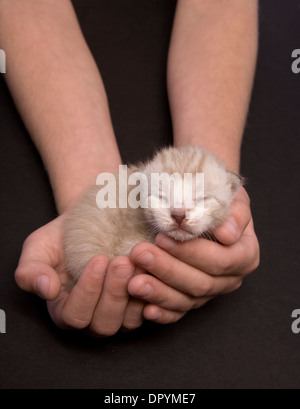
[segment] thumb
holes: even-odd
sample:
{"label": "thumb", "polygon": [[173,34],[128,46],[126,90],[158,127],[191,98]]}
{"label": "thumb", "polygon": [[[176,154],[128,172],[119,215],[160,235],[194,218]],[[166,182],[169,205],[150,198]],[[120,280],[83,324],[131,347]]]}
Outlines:
{"label": "thumb", "polygon": [[30,292],[34,293],[42,298],[49,301],[55,299],[59,294],[61,290],[61,284],[57,272],[49,265],[42,261],[38,260],[25,260],[20,262],[15,272],[15,279],[19,287],[24,290]]}
{"label": "thumb", "polygon": [[231,209],[231,213],[228,219],[220,226],[215,229],[214,235],[219,242],[225,245],[232,245],[238,241],[239,241],[245,230],[249,224],[251,220],[252,216],[251,217],[250,201],[249,197],[245,189],[242,187],[238,193],[232,204]]}

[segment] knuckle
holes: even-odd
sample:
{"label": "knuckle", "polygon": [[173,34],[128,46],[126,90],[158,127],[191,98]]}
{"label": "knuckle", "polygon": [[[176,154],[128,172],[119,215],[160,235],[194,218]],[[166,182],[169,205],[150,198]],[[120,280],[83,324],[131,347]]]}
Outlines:
{"label": "knuckle", "polygon": [[250,274],[258,268],[260,264],[260,249],[259,244],[257,239],[256,241],[253,248],[252,255],[250,262],[248,266],[245,270],[245,275],[249,275]]}
{"label": "knuckle", "polygon": [[116,280],[118,281],[116,282],[127,280],[133,275],[134,271],[134,266],[130,261],[128,257],[126,258],[122,256],[123,257],[118,257],[111,262],[110,268],[115,281]]}
{"label": "knuckle", "polygon": [[106,323],[99,326],[95,326],[93,327],[93,331],[97,334],[101,336],[108,337],[115,335],[119,330],[119,327],[117,327],[108,323]]}
{"label": "knuckle", "polygon": [[245,220],[245,225],[248,225],[251,219],[251,213],[250,204],[243,201],[240,201],[239,204],[239,214],[242,220]]}
{"label": "knuckle", "polygon": [[255,270],[259,267],[260,263],[260,252],[259,247],[258,245],[254,254],[253,260],[250,268],[251,272]]}
{"label": "knuckle", "polygon": [[83,292],[84,290],[84,296],[86,300],[94,300],[94,299],[99,297],[100,293],[99,287],[95,282],[95,286],[94,287],[88,286],[84,287]]}
{"label": "knuckle", "polygon": [[166,323],[171,324],[171,323],[175,323],[181,319],[186,313],[186,311],[184,312],[176,311],[178,312],[175,312],[171,315],[169,316],[167,321],[166,322]]}
{"label": "knuckle", "polygon": [[68,313],[63,312],[63,316],[62,317],[64,324],[68,327],[75,329],[82,329],[86,328],[89,324],[90,323],[86,320],[78,318]]}
{"label": "knuckle", "polygon": [[260,263],[260,258],[258,254],[254,259],[252,263],[249,268],[247,273],[249,274],[253,272],[259,267]]}
{"label": "knuckle", "polygon": [[32,233],[28,236],[27,237],[24,241],[23,245],[23,249],[26,248],[26,247],[31,245],[32,241],[33,241],[35,236],[35,232]]}
{"label": "knuckle", "polygon": [[244,186],[240,189],[240,193],[239,193],[241,198],[243,198],[243,199],[248,205],[249,206],[251,201],[250,197],[247,191]]}
{"label": "knuckle", "polygon": [[251,199],[247,191],[244,189],[245,204],[249,207],[251,206]]}
{"label": "knuckle", "polygon": [[260,263],[260,248],[258,240],[256,240],[256,243],[255,254],[253,266],[255,270],[256,269],[259,267]]}
{"label": "knuckle", "polygon": [[120,302],[124,301],[124,299],[128,298],[127,290],[126,287],[124,287],[113,285],[115,286],[111,286],[108,291],[111,298],[116,302],[120,301]]}
{"label": "knuckle", "polygon": [[19,265],[15,271],[14,274],[14,278],[17,284],[21,289],[25,290],[29,290],[31,287],[31,280],[28,271],[28,266],[25,266]]}
{"label": "knuckle", "polygon": [[83,298],[83,296],[85,300],[94,299],[99,297],[102,291],[103,283],[103,278],[99,276],[100,277],[96,277],[95,275],[90,275],[87,280],[84,276],[75,286],[73,290],[79,298]]}
{"label": "knuckle", "polygon": [[23,243],[22,248],[22,252],[26,251],[28,249],[26,248],[31,248],[31,247],[36,245],[37,242],[40,242],[40,237],[38,233],[38,230],[37,230],[33,232],[28,236],[27,236]]}
{"label": "knuckle", "polygon": [[214,265],[212,273],[215,276],[219,276],[225,273],[226,273],[227,269],[228,269],[228,265],[230,265],[231,264],[221,258],[216,258],[214,262]]}
{"label": "knuckle", "polygon": [[260,255],[258,254],[255,259],[253,265],[253,271],[255,270],[259,267],[260,263]]}
{"label": "knuckle", "polygon": [[127,320],[123,323],[123,327],[128,330],[130,331],[138,328],[142,325],[143,321],[144,320]]}
{"label": "knuckle", "polygon": [[132,264],[128,256],[124,255],[122,255],[115,257],[111,262],[111,266],[114,268],[118,268],[123,266],[125,265],[129,265],[131,266]]}
{"label": "knuckle", "polygon": [[33,263],[27,260],[26,263],[22,256],[26,253],[26,249],[31,247],[35,240],[35,232],[33,232],[27,237],[23,243],[21,255],[18,265],[14,273],[14,278],[19,287],[23,289],[27,289],[29,284],[29,275],[30,269]]}
{"label": "knuckle", "polygon": [[14,276],[15,280],[17,283],[17,284],[21,286],[23,281],[25,277],[25,273],[23,269],[19,267],[17,267],[17,269],[15,271]]}
{"label": "knuckle", "polygon": [[243,283],[243,279],[239,279],[233,284],[232,288],[232,292],[235,291],[239,290],[241,287]]}
{"label": "knuckle", "polygon": [[194,308],[195,303],[196,303],[199,298],[193,297],[194,296],[189,296],[187,300],[185,300],[182,304],[177,306],[176,310],[180,313],[185,313],[189,311]]}
{"label": "knuckle", "polygon": [[164,263],[161,267],[159,274],[159,278],[164,282],[169,282],[170,278],[172,278],[174,270],[173,264],[169,262],[170,263]]}
{"label": "knuckle", "polygon": [[200,285],[193,287],[191,291],[191,295],[195,298],[204,297],[208,295],[211,292],[212,286],[209,280],[207,279],[206,279],[202,281]]}
{"label": "knuckle", "polygon": [[215,297],[210,296],[212,297],[200,298],[202,299],[196,298],[194,301],[192,307],[192,309],[197,309],[201,307],[207,303],[213,298]]}
{"label": "knuckle", "polygon": [[237,277],[233,279],[235,280],[229,283],[231,284],[229,284],[218,294],[223,295],[224,295],[232,293],[240,289],[242,285],[243,281],[243,279],[241,278],[237,278]]}

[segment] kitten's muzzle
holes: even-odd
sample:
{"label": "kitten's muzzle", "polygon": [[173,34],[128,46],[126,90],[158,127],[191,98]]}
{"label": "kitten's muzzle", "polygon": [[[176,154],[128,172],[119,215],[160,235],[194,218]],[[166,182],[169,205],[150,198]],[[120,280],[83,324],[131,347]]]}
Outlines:
{"label": "kitten's muzzle", "polygon": [[173,220],[180,226],[182,222],[186,219],[186,213],[185,209],[174,209],[173,211],[172,209],[171,216],[172,220]]}

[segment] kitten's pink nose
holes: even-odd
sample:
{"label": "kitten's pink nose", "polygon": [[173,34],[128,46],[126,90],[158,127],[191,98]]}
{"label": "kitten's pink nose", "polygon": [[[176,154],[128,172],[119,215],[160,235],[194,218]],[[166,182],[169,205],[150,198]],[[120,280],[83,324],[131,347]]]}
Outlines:
{"label": "kitten's pink nose", "polygon": [[171,214],[172,219],[174,219],[178,225],[180,225],[186,217],[185,209],[176,209],[176,211],[173,211]]}

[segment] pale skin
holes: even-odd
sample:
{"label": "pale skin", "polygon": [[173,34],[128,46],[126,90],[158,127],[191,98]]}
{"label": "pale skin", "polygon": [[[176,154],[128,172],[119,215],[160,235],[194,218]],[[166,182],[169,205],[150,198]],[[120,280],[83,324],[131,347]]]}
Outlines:
{"label": "pale skin", "polygon": [[[63,269],[63,255],[61,239],[62,220],[68,210],[101,172],[116,170],[121,161],[112,126],[105,92],[100,74],[80,31],[71,3],[67,0],[53,0],[33,1],[0,0],[0,48],[7,52],[7,82],[29,132],[40,153],[49,174],[60,216],[31,234],[25,241],[15,277],[19,286],[47,300],[49,312],[54,322],[61,328],[83,329],[92,335],[105,336],[113,335],[121,329],[136,329],[146,319],[165,324],[177,321],[191,309],[200,307],[215,296],[231,292],[239,288],[244,278],[259,265],[259,245],[254,231],[249,198],[243,187],[232,205],[231,217],[214,232],[220,244],[201,239],[179,244],[159,233],[155,245],[140,242],[132,251],[130,257],[121,256],[111,260],[106,255],[98,255],[89,262],[74,289],[69,294],[65,289],[66,273]],[[238,172],[240,159],[240,146],[251,93],[257,50],[257,0],[179,0],[171,39],[167,73],[175,146],[191,143],[203,145],[223,159],[229,169]]]}

